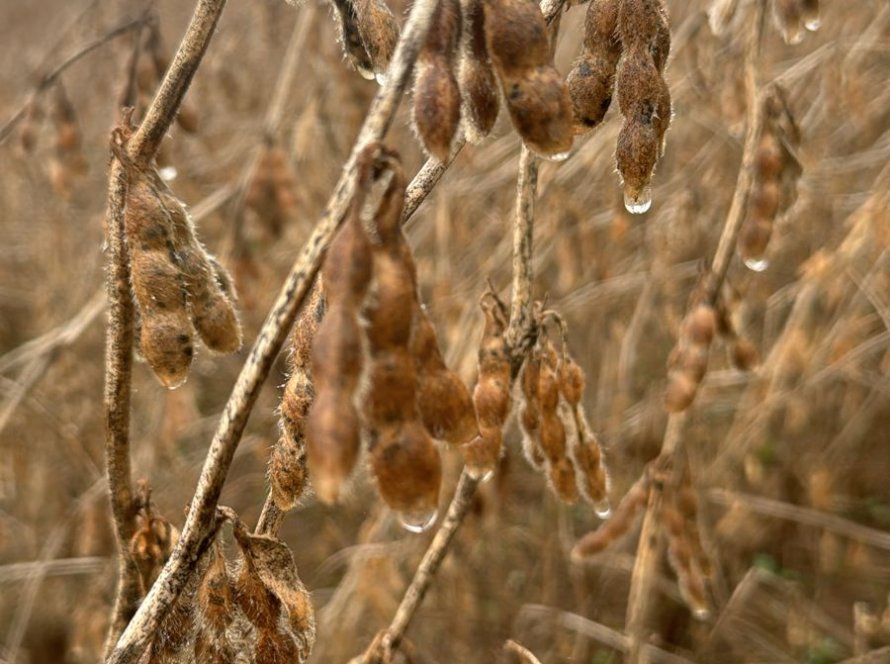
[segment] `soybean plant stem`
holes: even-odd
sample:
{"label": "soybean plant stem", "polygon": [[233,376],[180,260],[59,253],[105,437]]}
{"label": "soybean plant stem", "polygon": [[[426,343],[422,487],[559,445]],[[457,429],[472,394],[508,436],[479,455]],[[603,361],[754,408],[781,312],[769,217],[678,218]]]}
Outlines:
{"label": "soybean plant stem", "polygon": [[[735,252],[736,242],[744,217],[753,178],[753,168],[757,145],[762,130],[763,116],[757,81],[757,72],[764,28],[765,0],[757,0],[753,9],[746,47],[745,62],[745,78],[747,109],[747,124],[742,160],[733,197],[711,266],[703,284],[705,301],[714,302],[718,296]],[[631,641],[627,661],[633,664],[640,661],[644,640],[646,622],[653,594],[656,566],[661,557],[663,546],[658,516],[661,500],[659,491],[652,491],[643,522],[636,558],[632,574],[625,629]],[[668,416],[660,457],[665,458],[675,454],[680,445],[688,410]]]}
{"label": "soybean plant stem", "polygon": [[210,544],[217,502],[249,414],[300,307],[309,291],[329,245],[344,218],[354,189],[357,157],[369,145],[382,139],[391,125],[399,101],[408,83],[409,76],[430,24],[435,4],[434,0],[419,0],[413,7],[395,52],[386,83],[378,92],[322,218],[294,263],[243,367],[224,410],[210,446],[177,546],[122,636],[108,661],[113,664],[136,661],[148,645],[162,620],[194,571],[195,563]]}

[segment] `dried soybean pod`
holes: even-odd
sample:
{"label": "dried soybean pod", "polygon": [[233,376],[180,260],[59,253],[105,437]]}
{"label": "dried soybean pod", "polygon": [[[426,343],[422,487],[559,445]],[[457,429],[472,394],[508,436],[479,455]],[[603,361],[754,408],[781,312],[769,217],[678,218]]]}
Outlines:
{"label": "dried soybean pod", "polygon": [[346,58],[357,72],[364,78],[370,80],[375,79],[374,65],[366,49],[358,28],[358,20],[354,6],[350,0],[332,0],[332,6],[336,12],[339,19],[338,26],[339,38]]}
{"label": "dried soybean pod", "polygon": [[491,427],[479,424],[479,434],[461,448],[467,472],[476,479],[484,481],[491,477],[500,460],[503,442],[503,435],[500,427]]}
{"label": "dried soybean pod", "polygon": [[435,517],[441,480],[441,461],[434,443],[419,420],[414,419],[383,428],[371,443],[370,450],[371,467],[381,495],[389,507],[398,513],[405,527],[412,530],[425,530]]}
{"label": "dried soybean pod", "polygon": [[170,258],[169,251],[173,235],[172,225],[147,177],[141,174],[133,178],[128,189],[125,217],[125,225],[131,252],[132,283],[141,321],[139,340],[141,352],[162,384],[171,388],[181,385],[186,379],[194,354],[192,326],[188,313],[185,292],[178,268]]}
{"label": "dried soybean pod", "polygon": [[314,612],[308,593],[299,577],[290,549],[277,538],[249,533],[241,521],[235,518],[233,532],[243,554],[243,564],[236,586],[236,599],[241,609],[257,631],[256,646],[252,661],[272,664],[285,661],[303,664],[310,656],[316,633]]}
{"label": "dried soybean pod", "polygon": [[424,424],[430,434],[453,445],[462,445],[472,440],[478,434],[478,426],[472,398],[468,389],[461,379],[447,367],[439,349],[435,328],[419,304],[415,309],[415,329],[412,341],[411,350],[417,364],[417,405]]}
{"label": "dried soybean pod", "polygon": [[461,96],[455,75],[457,52],[461,29],[460,0],[438,0],[431,26],[417,61],[413,92],[413,117],[414,125],[426,151],[441,162],[448,160],[460,120]]}
{"label": "dried soybean pod", "polygon": [[235,607],[233,594],[220,543],[215,541],[208,554],[209,559],[198,589],[196,595],[199,620],[194,649],[195,661],[199,664],[209,664],[216,661],[225,664],[235,663],[235,654],[226,632],[235,619]]}
{"label": "dried soybean pod", "polygon": [[616,145],[616,163],[624,184],[625,207],[632,213],[644,213],[651,205],[650,183],[657,162],[664,150],[666,132],[671,120],[671,106],[670,93],[662,74],[670,48],[670,33],[666,5],[660,0],[622,0],[618,13],[617,26],[623,48],[623,56],[618,66],[616,88],[620,108],[625,120]]}
{"label": "dried soybean pod", "polygon": [[468,473],[477,478],[486,478],[493,472],[502,452],[502,428],[509,413],[512,401],[511,393],[510,364],[506,341],[504,336],[507,326],[507,314],[506,309],[495,293],[490,290],[483,294],[480,303],[486,319],[478,355],[479,378],[473,393],[473,400],[479,427],[479,435],[462,448]]}
{"label": "dried soybean pod", "polygon": [[399,27],[393,14],[384,0],[350,0],[354,10],[355,20],[355,25],[369,61],[371,69],[380,83],[392,58],[399,36]]}
{"label": "dried soybean pod", "polygon": [[527,460],[534,468],[542,469],[547,459],[541,447],[540,436],[540,422],[541,416],[537,393],[541,362],[540,355],[535,348],[531,353],[525,360],[521,380],[521,385],[523,400],[520,410],[520,426],[523,434],[522,443],[523,451]]}
{"label": "dried soybean pod", "polygon": [[391,154],[384,157],[391,174],[391,180],[383,196],[375,218],[378,241],[373,244],[373,285],[364,312],[364,317],[367,322],[366,333],[372,352],[386,349],[407,347],[411,337],[417,292],[416,271],[411,250],[402,232],[400,222],[405,190],[405,177],[397,158]]}
{"label": "dried soybean pod", "polygon": [[567,85],[572,101],[576,132],[582,133],[597,126],[601,122],[611,103],[617,66],[621,53],[621,45],[617,35],[618,0],[590,0],[585,19],[585,32],[582,53],[575,63],[567,78]]}
{"label": "dried soybean pod", "polygon": [[694,519],[695,515],[684,514],[679,507],[677,497],[677,486],[667,491],[661,510],[661,517],[666,527],[668,560],[677,577],[681,595],[695,617],[699,619],[707,618],[709,613],[703,572],[694,556],[695,547],[700,545],[692,541],[697,535],[697,531],[692,532],[689,519]]}
{"label": "dried soybean pod", "polygon": [[589,533],[581,538],[573,548],[571,554],[572,560],[578,562],[603,550],[629,530],[633,524],[634,518],[646,504],[649,498],[650,486],[648,475],[643,475],[631,488],[621,501],[611,517],[607,520],[596,530]]}
{"label": "dried soybean pod", "polygon": [[635,44],[650,44],[655,43],[658,37],[659,24],[667,21],[666,8],[661,0],[621,0],[618,12],[618,32],[625,48]]}
{"label": "dried soybean pod", "polygon": [[[241,327],[232,300],[220,286],[220,282],[231,284],[231,280],[220,265],[212,262],[210,256],[198,239],[191,219],[182,203],[172,193],[155,173],[153,177],[155,187],[161,192],[161,200],[165,213],[170,217],[172,228],[172,250],[182,274],[183,283],[188,295],[190,312],[195,327],[204,343],[212,350],[224,353],[234,352],[240,348],[242,341]],[[219,277],[218,270],[225,275]]]}
{"label": "dried soybean pod", "polygon": [[305,445],[306,419],[315,395],[311,374],[311,348],[319,324],[324,314],[324,300],[319,278],[308,300],[303,307],[291,337],[292,352],[291,357],[291,373],[282,395],[280,410],[280,421],[281,435],[272,452],[269,467],[269,476],[273,498],[280,510],[290,510],[304,493],[307,480],[307,465]]}
{"label": "dried soybean pod", "polygon": [[552,63],[546,23],[537,4],[526,0],[487,0],[484,4],[486,42],[491,61],[495,68],[514,127],[530,150],[546,158],[558,159],[565,158],[573,142],[573,126],[572,105],[568,90]]}
{"label": "dried soybean pod", "polygon": [[361,204],[354,204],[346,221],[338,232],[330,246],[322,268],[326,296],[332,304],[344,302],[351,308],[359,306],[364,299],[372,276],[372,254],[370,241],[362,225],[360,214]]}
{"label": "dried soybean pod", "polygon": [[406,351],[400,350],[384,350],[373,354],[371,364],[366,377],[368,386],[363,412],[372,429],[394,423],[403,423],[418,417],[415,399],[417,383],[414,358]]}
{"label": "dried soybean pod", "polygon": [[461,116],[465,135],[470,142],[478,143],[490,133],[496,121],[499,109],[499,96],[495,75],[488,52],[485,35],[483,0],[461,0],[462,31],[458,77],[462,103],[461,108]]}
{"label": "dried soybean pod", "polygon": [[549,468],[548,477],[553,490],[561,501],[567,504],[575,504],[579,498],[578,488],[576,480],[576,468],[571,458],[566,456],[559,459],[557,462],[549,464]]}

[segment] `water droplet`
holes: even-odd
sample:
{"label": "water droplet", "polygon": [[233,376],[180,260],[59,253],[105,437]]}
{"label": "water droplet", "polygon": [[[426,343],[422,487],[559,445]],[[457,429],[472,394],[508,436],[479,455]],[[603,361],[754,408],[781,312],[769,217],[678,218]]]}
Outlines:
{"label": "water droplet", "polygon": [[564,161],[569,158],[571,154],[571,150],[569,150],[564,152],[550,155],[546,157],[547,160],[555,162],[560,162]]}
{"label": "water droplet", "polygon": [[375,75],[373,71],[362,67],[356,67],[356,71],[366,80],[375,80]]}
{"label": "water droplet", "polygon": [[398,512],[398,518],[403,528],[408,531],[414,533],[421,533],[431,528],[436,521],[438,513],[436,509],[428,511],[404,512]]}
{"label": "water droplet", "polygon": [[375,74],[375,78],[379,86],[384,86],[388,80],[386,72],[380,72]]}
{"label": "water droplet", "polygon": [[803,31],[798,28],[800,27],[796,27],[789,30],[784,31],[783,36],[786,43],[790,45],[795,45],[799,44],[803,41],[804,35]]}
{"label": "water droplet", "polygon": [[469,476],[480,483],[484,483],[490,480],[494,473],[494,469],[486,469],[469,466],[465,466],[466,471]]}
{"label": "water droplet", "polygon": [[769,261],[762,256],[760,257],[744,258],[744,263],[747,268],[755,272],[764,272],[769,266]]}
{"label": "water droplet", "polygon": [[634,197],[625,190],[624,201],[627,211],[632,214],[642,214],[646,212],[650,209],[652,202],[651,188],[647,187]]}
{"label": "water droplet", "polygon": [[812,18],[806,19],[804,25],[807,30],[813,32],[818,31],[821,26],[821,19],[817,16]]}
{"label": "water droplet", "polygon": [[612,515],[612,511],[610,505],[609,500],[606,498],[593,504],[594,510],[598,517],[602,519],[608,519]]}
{"label": "water droplet", "polygon": [[698,607],[693,610],[693,616],[698,620],[707,620],[710,616],[710,611],[706,608],[702,607]]}
{"label": "water droplet", "polygon": [[158,173],[162,179],[166,182],[170,182],[174,180],[177,176],[178,172],[176,168],[172,166],[167,166],[159,169]]}
{"label": "water droplet", "polygon": [[171,376],[162,380],[163,385],[169,390],[174,390],[180,387],[187,382],[188,374],[186,374],[180,378],[180,377]]}

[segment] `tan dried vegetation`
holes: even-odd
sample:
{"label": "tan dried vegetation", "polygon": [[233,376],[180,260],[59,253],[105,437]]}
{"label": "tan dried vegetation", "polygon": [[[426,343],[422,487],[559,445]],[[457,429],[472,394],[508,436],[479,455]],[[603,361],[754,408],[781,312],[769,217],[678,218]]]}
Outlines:
{"label": "tan dried vegetation", "polygon": [[350,0],[53,2],[0,4],[0,469],[0,662],[639,662],[890,661],[890,222],[890,8],[878,0],[844,4],[799,0]]}

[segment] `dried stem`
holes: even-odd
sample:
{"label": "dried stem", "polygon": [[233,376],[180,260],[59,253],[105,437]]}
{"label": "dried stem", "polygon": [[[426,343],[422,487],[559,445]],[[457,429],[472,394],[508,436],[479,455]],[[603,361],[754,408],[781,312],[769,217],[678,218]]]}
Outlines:
{"label": "dried stem", "polygon": [[128,551],[129,542],[135,532],[135,510],[130,463],[129,438],[132,356],[134,337],[134,307],[130,284],[130,266],[126,243],[124,213],[127,189],[127,179],[124,167],[116,159],[112,165],[109,183],[106,240],[109,264],[106,277],[109,315],[106,333],[104,403],[106,472],[118,553],[118,587],[106,644],[106,656],[134,612],[139,600],[138,573]]}
{"label": "dried stem", "polygon": [[[134,306],[130,283],[130,266],[124,219],[130,165],[125,166],[116,158],[112,161],[109,183],[106,225],[108,259],[107,286],[109,317],[106,338],[104,409],[106,471],[119,558],[118,588],[106,644],[106,657],[137,609],[140,593],[137,570],[127,550],[135,529],[135,517],[129,447],[129,427],[132,357],[134,334]],[[175,116],[206,49],[218,19],[225,5],[225,0],[201,0],[197,5],[186,34],[143,122],[125,147],[127,159],[137,165],[146,165],[151,161]]]}
{"label": "dried stem", "polygon": [[191,576],[195,563],[209,544],[208,536],[213,526],[217,501],[251,409],[304,299],[308,293],[328,247],[344,217],[354,189],[357,155],[369,145],[382,139],[389,127],[430,23],[435,2],[431,0],[420,0],[414,6],[396,50],[386,83],[377,94],[348,161],[345,166],[324,215],[296,260],[262,328],[232,391],[215,433],[177,546],[110,656],[109,663],[117,664],[135,661],[145,649],[162,619]]}
{"label": "dried stem", "polygon": [[516,203],[516,221],[514,225],[513,248],[513,286],[509,329],[506,334],[507,343],[516,355],[524,356],[527,345],[524,341],[527,337],[526,333],[531,327],[531,292],[533,276],[532,256],[533,233],[538,170],[538,161],[524,144],[521,149],[519,162]]}
{"label": "dried stem", "polygon": [[[757,81],[757,73],[765,20],[765,0],[757,0],[752,12],[745,57],[745,77],[747,112],[747,125],[742,160],[733,197],[711,266],[703,284],[705,301],[713,302],[717,298],[735,252],[736,242],[742,224],[753,179],[753,169],[758,140],[762,130],[763,117]],[[653,594],[656,566],[663,552],[663,541],[657,517],[661,500],[660,492],[652,491],[642,525],[637,554],[631,581],[626,621],[626,631],[631,640],[627,661],[633,664],[640,661],[644,639],[646,622]],[[663,460],[672,457],[680,446],[688,411],[671,414],[668,418],[660,455]]]}

